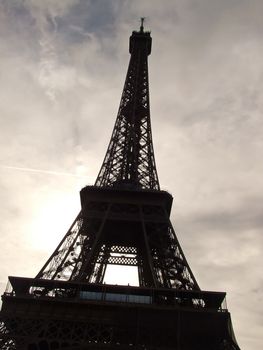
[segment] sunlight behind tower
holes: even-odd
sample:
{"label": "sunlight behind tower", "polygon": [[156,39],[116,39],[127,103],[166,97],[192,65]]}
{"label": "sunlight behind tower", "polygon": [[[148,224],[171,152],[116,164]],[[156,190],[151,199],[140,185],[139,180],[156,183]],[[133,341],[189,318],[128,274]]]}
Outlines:
{"label": "sunlight behind tower", "polygon": [[110,265],[106,267],[106,269],[105,274],[103,282],[107,284],[127,285],[134,286],[139,286],[138,269],[137,267],[129,266],[122,266]]}

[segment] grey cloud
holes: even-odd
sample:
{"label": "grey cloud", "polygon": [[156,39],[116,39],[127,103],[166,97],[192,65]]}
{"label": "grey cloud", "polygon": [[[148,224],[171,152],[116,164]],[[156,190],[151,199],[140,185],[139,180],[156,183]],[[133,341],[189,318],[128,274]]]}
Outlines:
{"label": "grey cloud", "polygon": [[220,230],[223,232],[233,233],[236,232],[237,234],[241,231],[249,229],[254,230],[262,230],[263,224],[262,208],[261,208],[263,201],[263,197],[255,197],[249,198],[245,197],[242,201],[237,207],[229,209],[226,208],[222,211],[222,207],[217,209],[213,207],[212,210],[207,209],[206,212],[202,213],[202,208],[200,208],[200,213],[190,213],[188,220],[190,219],[191,224],[196,228],[204,226],[208,229],[215,229]]}

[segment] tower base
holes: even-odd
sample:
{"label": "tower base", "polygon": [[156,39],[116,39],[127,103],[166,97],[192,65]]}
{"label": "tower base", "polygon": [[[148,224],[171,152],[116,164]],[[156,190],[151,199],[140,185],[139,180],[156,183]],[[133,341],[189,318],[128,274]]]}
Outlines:
{"label": "tower base", "polygon": [[182,291],[167,289],[154,289],[129,286],[82,284],[72,282],[10,277],[11,289],[2,296],[3,304],[0,315],[1,321],[0,337],[2,350],[44,350],[67,349],[75,350],[100,349],[183,350],[239,350],[234,337],[229,312],[221,306],[225,297],[225,293],[197,291]]}

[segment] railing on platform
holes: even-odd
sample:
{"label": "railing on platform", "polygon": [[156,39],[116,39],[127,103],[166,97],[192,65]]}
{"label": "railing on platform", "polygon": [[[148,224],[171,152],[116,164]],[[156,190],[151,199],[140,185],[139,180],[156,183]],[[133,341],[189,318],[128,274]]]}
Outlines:
{"label": "railing on platform", "polygon": [[23,297],[38,299],[55,298],[58,300],[69,300],[81,302],[103,302],[126,303],[167,306],[209,309],[220,311],[226,311],[225,297],[226,293],[216,292],[185,290],[168,289],[162,288],[157,289],[140,287],[102,284],[80,283],[69,281],[54,280],[42,279],[36,279],[16,277],[9,277],[9,282],[4,295],[8,297]]}

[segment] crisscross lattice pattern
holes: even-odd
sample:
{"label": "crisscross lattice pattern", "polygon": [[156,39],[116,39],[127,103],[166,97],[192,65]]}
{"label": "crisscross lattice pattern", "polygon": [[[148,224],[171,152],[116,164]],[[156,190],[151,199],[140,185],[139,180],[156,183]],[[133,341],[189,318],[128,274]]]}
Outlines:
{"label": "crisscross lattice pattern", "polygon": [[131,38],[132,42],[131,56],[125,83],[118,113],[117,118],[107,152],[95,184],[97,186],[119,186],[124,184],[137,188],[159,189],[159,185],[154,156],[151,130],[149,100],[148,71],[147,57],[150,51],[149,47],[151,43],[150,33],[141,32],[143,33],[134,32]]}

